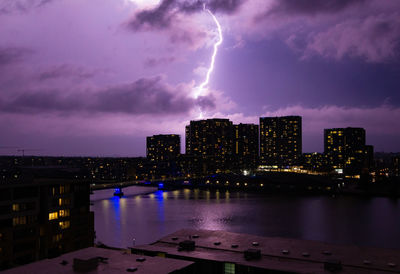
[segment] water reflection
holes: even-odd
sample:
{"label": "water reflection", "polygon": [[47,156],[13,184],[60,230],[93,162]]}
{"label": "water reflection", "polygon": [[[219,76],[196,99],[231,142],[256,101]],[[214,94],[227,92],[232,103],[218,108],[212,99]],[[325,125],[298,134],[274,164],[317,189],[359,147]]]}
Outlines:
{"label": "water reflection", "polygon": [[157,191],[150,194],[119,198],[110,196],[106,199],[93,201],[92,209],[95,213],[95,226],[97,239],[111,246],[126,247],[132,244],[132,239],[136,238],[136,244],[146,244],[154,241],[167,234],[183,228],[223,230],[260,235],[299,238],[337,243],[343,243],[400,248],[400,239],[396,236],[400,228],[400,202],[384,198],[364,199],[353,197],[338,197],[334,199],[330,197],[290,197],[268,196],[255,193],[244,193],[224,191],[215,191],[193,190],[186,189],[169,192]]}

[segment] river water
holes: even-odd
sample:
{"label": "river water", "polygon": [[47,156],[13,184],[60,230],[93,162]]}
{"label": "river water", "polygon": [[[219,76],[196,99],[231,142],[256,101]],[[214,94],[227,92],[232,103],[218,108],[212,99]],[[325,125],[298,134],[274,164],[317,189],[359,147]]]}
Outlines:
{"label": "river water", "polygon": [[168,234],[184,228],[219,230],[265,236],[272,236],[323,241],[331,243],[394,248],[400,249],[400,199],[341,196],[335,198],[327,196],[289,196],[219,191],[193,190],[185,189],[167,192],[159,191],[150,188],[133,186],[124,189],[125,196],[121,198],[113,197],[113,190],[105,190],[97,191],[91,195],[92,204],[91,209],[95,214],[96,241],[100,241],[109,246],[122,247],[151,243]]}

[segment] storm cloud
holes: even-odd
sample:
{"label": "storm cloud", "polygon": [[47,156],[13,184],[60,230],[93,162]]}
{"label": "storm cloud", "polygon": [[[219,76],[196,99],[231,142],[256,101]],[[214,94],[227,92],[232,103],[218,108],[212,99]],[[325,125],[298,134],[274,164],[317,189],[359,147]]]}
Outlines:
{"label": "storm cloud", "polygon": [[224,0],[198,1],[161,0],[163,1],[156,7],[152,9],[148,9],[137,12],[127,25],[132,29],[136,31],[142,29],[148,30],[161,29],[165,29],[170,27],[176,19],[176,14],[179,13],[189,14],[201,12],[203,11],[203,5],[206,4],[207,8],[216,13],[222,13],[231,14],[237,11],[240,6],[246,1],[244,0]]}
{"label": "storm cloud", "polygon": [[154,77],[152,78],[143,78],[129,84],[119,85],[100,90],[87,90],[83,89],[79,92],[75,91],[49,90],[34,90],[21,92],[17,95],[7,99],[0,99],[0,111],[7,113],[32,114],[55,113],[66,115],[73,115],[79,113],[122,113],[132,115],[173,115],[189,113],[193,108],[198,107],[205,109],[213,109],[215,106],[213,96],[205,96],[194,99],[188,96],[188,90],[189,86],[183,85],[172,86],[163,82],[161,77]]}
{"label": "storm cloud", "polygon": [[54,1],[55,0],[4,0],[0,1],[0,15],[2,14],[19,13],[24,13],[29,11],[33,9],[39,8],[50,3]]}
{"label": "storm cloud", "polygon": [[28,49],[23,48],[9,47],[0,47],[0,67],[6,65],[18,62],[23,60],[23,58],[32,53],[32,51]]}
{"label": "storm cloud", "polygon": [[306,0],[280,0],[275,2],[274,6],[265,14],[267,15],[276,13],[281,14],[287,14],[291,15],[295,14],[314,15],[320,13],[336,13],[341,11],[352,6],[357,5],[363,4],[367,0],[344,0],[336,1]]}

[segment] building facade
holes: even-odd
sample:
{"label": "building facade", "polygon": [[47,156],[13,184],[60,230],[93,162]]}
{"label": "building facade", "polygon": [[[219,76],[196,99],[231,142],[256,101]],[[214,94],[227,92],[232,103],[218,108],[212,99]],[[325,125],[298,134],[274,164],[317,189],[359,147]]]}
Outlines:
{"label": "building facade", "polygon": [[365,135],[366,137],[365,129],[348,127],[349,128],[340,128],[324,129],[324,152],[327,157],[328,165],[337,170],[342,170],[343,172],[351,174],[360,173],[363,167],[367,166],[366,162],[370,156],[367,155],[373,154],[373,150],[371,153],[371,146],[367,147],[365,143]]}
{"label": "building facade", "polygon": [[189,155],[209,159],[210,165],[214,167],[214,170],[209,170],[209,172],[215,172],[230,170],[233,151],[233,123],[227,119],[208,119],[206,120],[191,121],[190,125],[186,126],[186,154]]}
{"label": "building facade", "polygon": [[260,164],[262,165],[282,167],[297,165],[302,155],[302,118],[299,116],[284,116],[282,117],[260,117]]}
{"label": "building facade", "polygon": [[258,139],[259,133],[259,126],[254,124],[243,124],[242,123],[233,126],[235,131],[233,135],[234,139],[233,150],[234,157],[234,161],[236,168],[243,169],[253,169],[257,167],[258,163],[258,157],[259,143]]}
{"label": "building facade", "polygon": [[168,135],[155,135],[147,137],[146,142],[146,154],[148,159],[153,162],[161,162],[175,160],[180,154],[180,136],[175,134]]}
{"label": "building facade", "polygon": [[90,183],[85,179],[65,176],[65,173],[57,171],[62,176],[51,176],[56,172],[52,169],[50,173],[43,176],[32,175],[33,171],[25,171],[19,176],[0,184],[0,270],[42,259],[55,257],[61,254],[87,247],[92,246],[94,241],[94,214],[90,210]]}

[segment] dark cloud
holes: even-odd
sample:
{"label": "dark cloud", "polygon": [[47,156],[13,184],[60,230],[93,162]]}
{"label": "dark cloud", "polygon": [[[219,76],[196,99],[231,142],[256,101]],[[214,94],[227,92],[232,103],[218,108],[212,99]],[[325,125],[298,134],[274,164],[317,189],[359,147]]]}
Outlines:
{"label": "dark cloud", "polygon": [[208,8],[214,12],[219,12],[231,14],[237,11],[241,5],[246,1],[244,0],[212,0],[214,1],[210,1],[207,5]]}
{"label": "dark cloud", "polygon": [[55,0],[1,0],[0,3],[0,16],[1,14],[20,13],[24,13],[36,8],[39,8],[54,1]]}
{"label": "dark cloud", "polygon": [[2,66],[10,64],[17,62],[21,60],[26,56],[30,54],[32,51],[29,50],[24,48],[0,48],[0,66]]}
{"label": "dark cloud", "polygon": [[174,14],[173,9],[176,5],[176,0],[163,0],[160,5],[153,9],[144,10],[137,13],[133,19],[128,23],[129,27],[134,30],[138,30],[143,28],[156,29],[161,29],[168,28],[173,20]]}
{"label": "dark cloud", "polygon": [[279,0],[267,13],[267,15],[276,13],[285,14],[295,14],[314,15],[320,13],[335,13],[343,10],[353,5],[361,4],[367,0]]}
{"label": "dark cloud", "polygon": [[162,65],[168,64],[173,62],[177,59],[174,57],[163,57],[159,58],[147,58],[144,63],[144,66],[147,68],[151,68],[156,67]]}
{"label": "dark cloud", "polygon": [[41,81],[64,78],[71,78],[86,79],[91,78],[95,76],[95,73],[92,71],[88,71],[85,69],[81,67],[77,67],[66,64],[62,64],[54,67],[43,72],[39,74],[38,79]]}
{"label": "dark cloud", "polygon": [[83,102],[80,98],[73,96],[64,96],[57,90],[49,90],[47,91],[35,91],[25,92],[8,101],[4,100],[0,106],[2,112],[17,113],[31,114],[49,112],[63,112],[73,110],[82,110],[84,106]]}
{"label": "dark cloud", "polygon": [[305,49],[305,57],[316,54],[338,60],[347,57],[354,57],[361,58],[370,63],[385,63],[398,62],[400,49],[400,15],[396,13],[392,14],[383,14],[370,16],[362,19],[349,19],[323,31],[311,35]]}
{"label": "dark cloud", "polygon": [[188,96],[188,92],[184,86],[170,86],[162,82],[161,77],[143,78],[138,80],[131,84],[116,86],[103,90],[93,91],[83,90],[79,92],[64,92],[57,90],[40,91],[40,90],[25,92],[19,94],[11,99],[5,100],[0,98],[0,112],[33,114],[46,113],[56,113],[68,115],[72,115],[77,112],[98,113],[122,113],[136,115],[171,115],[188,113],[191,109],[197,106],[204,108],[211,109],[215,107],[214,102],[214,97],[210,96],[194,99]]}
{"label": "dark cloud", "polygon": [[203,10],[204,3],[205,4],[207,5],[205,6],[213,12],[218,13],[218,12],[230,14],[236,12],[239,8],[246,0],[213,0],[209,1],[185,1],[179,4],[179,10],[184,12],[187,13],[199,12]]}
{"label": "dark cloud", "polygon": [[197,105],[202,109],[206,110],[211,109],[209,110],[215,109],[215,103],[216,99],[213,95],[210,95],[206,96],[199,96],[197,99]]}
{"label": "dark cloud", "polygon": [[190,1],[168,0],[163,0],[160,5],[159,5],[153,9],[142,10],[135,14],[134,18],[128,23],[128,26],[135,31],[144,29],[145,30],[162,30],[170,27],[174,20],[176,13],[180,12],[189,14],[203,11],[203,5],[206,4],[207,8],[214,12],[218,12],[230,14],[234,13],[246,0],[228,0]]}

